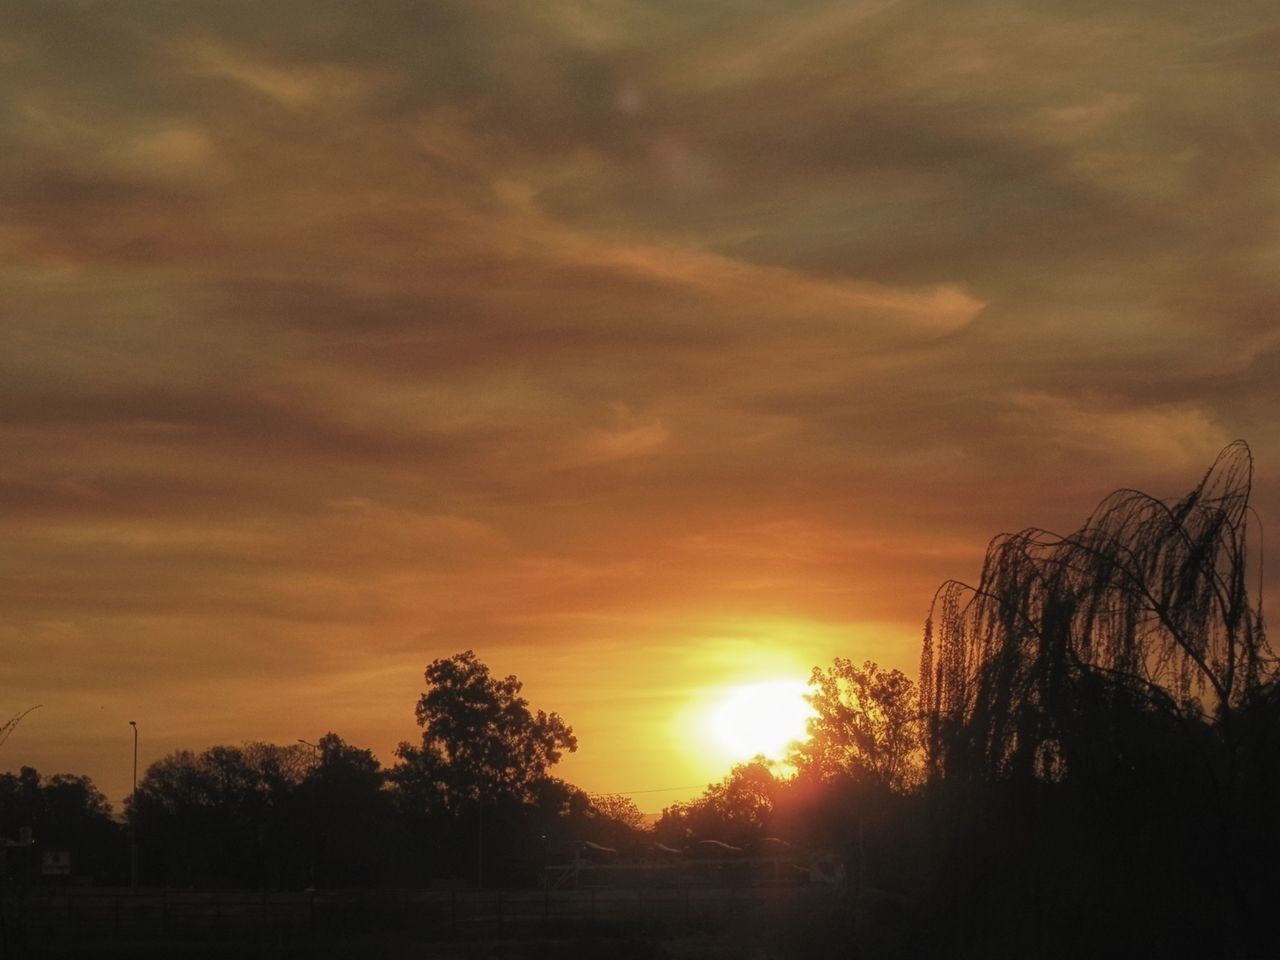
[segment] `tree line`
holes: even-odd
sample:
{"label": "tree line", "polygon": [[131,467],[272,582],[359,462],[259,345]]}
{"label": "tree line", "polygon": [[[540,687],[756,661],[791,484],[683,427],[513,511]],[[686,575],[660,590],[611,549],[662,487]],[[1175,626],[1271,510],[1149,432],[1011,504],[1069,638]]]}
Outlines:
{"label": "tree line", "polygon": [[426,689],[415,707],[421,738],[398,745],[395,763],[384,769],[371,750],[354,746],[335,733],[289,745],[256,742],[175,752],[149,765],[118,822],[108,801],[86,776],[43,776],[31,768],[0,776],[0,836],[13,837],[29,827],[41,847],[71,850],[76,874],[102,882],[125,882],[128,842],[137,842],[140,881],[145,885],[295,888],[461,881],[518,884],[538,882],[547,864],[571,861],[584,841],[627,858],[652,839],[674,849],[708,839],[739,846],[778,832],[814,844],[830,844],[838,832],[840,810],[830,808],[835,784],[859,782],[887,795],[916,783],[921,768],[913,683],[900,673],[838,659],[827,671],[814,669],[812,737],[793,756],[798,773],[789,779],[763,757],[738,766],[697,800],[668,807],[651,832],[633,800],[621,795],[591,795],[550,773],[563,754],[578,747],[572,729],[558,714],[531,710],[516,676],[495,677],[471,650],[432,662],[425,671]]}
{"label": "tree line", "polygon": [[[452,878],[502,885],[537,882],[546,863],[568,859],[584,840],[622,856],[646,843],[679,850],[706,840],[741,848],[769,839],[832,852],[844,865],[858,945],[888,955],[1268,954],[1271,910],[1280,892],[1280,672],[1265,635],[1260,599],[1250,592],[1250,558],[1257,550],[1250,451],[1240,442],[1228,447],[1189,495],[1169,502],[1126,489],[1108,497],[1078,531],[1063,537],[1036,528],[992,540],[977,584],[948,581],[937,591],[925,624],[918,684],[897,671],[839,658],[810,676],[810,734],[782,766],[760,758],[738,765],[694,800],[669,806],[648,832],[627,797],[588,795],[550,772],[577,739],[560,716],[530,709],[516,677],[497,678],[469,651],[430,663],[416,711],[422,737],[400,745],[390,768],[331,733],[312,746],[252,744],[173,754],[150,766],[124,818],[138,838],[142,879],[149,884],[272,886],[417,884]],[[0,777],[0,836],[22,823],[99,852],[88,859],[109,877],[123,830],[86,778],[41,776],[28,769]]]}
{"label": "tree line", "polygon": [[[495,677],[471,650],[432,662],[425,671],[427,687],[415,707],[421,738],[398,745],[395,763],[384,769],[371,750],[354,746],[335,733],[289,745],[256,742],[175,752],[149,765],[118,822],[107,800],[86,776],[43,777],[31,767],[0,776],[0,836],[12,837],[28,826],[42,847],[71,850],[76,874],[107,884],[127,881],[127,844],[137,842],[140,882],[146,886],[304,888],[463,881],[506,885],[537,883],[548,865],[573,861],[584,842],[627,859],[653,840],[680,849],[706,839],[739,846],[778,832],[813,843],[830,843],[832,831],[821,827],[818,808],[784,801],[856,773],[864,756],[879,791],[904,789],[920,771],[912,683],[900,673],[838,660],[826,672],[814,669],[814,733],[794,757],[800,773],[789,781],[764,757],[738,766],[697,800],[669,807],[651,831],[633,800],[623,795],[592,795],[551,774],[560,757],[578,746],[572,728],[557,714],[531,710],[517,677]],[[11,857],[10,872],[23,869],[19,857]],[[26,861],[27,880],[34,879],[35,862]],[[840,818],[826,810],[829,828]]]}
{"label": "tree line", "polygon": [[[606,845],[638,826],[639,812],[623,797],[594,797],[549,773],[564,752],[577,749],[573,731],[557,714],[531,710],[516,677],[495,677],[471,650],[432,662],[425,671],[427,687],[415,707],[422,737],[398,745],[395,764],[384,768],[371,750],[352,745],[331,731],[313,743],[218,745],[199,752],[179,750],[149,765],[118,821],[106,799],[87,777],[43,777],[31,767],[0,776],[0,837],[12,838],[29,828],[41,847],[72,850],[75,873],[101,883],[127,882],[128,843],[137,842],[139,881],[148,886],[290,888],[423,884],[454,879],[505,885],[536,882],[549,859],[563,855],[582,839]],[[8,875],[35,880],[39,865],[10,848]]]}

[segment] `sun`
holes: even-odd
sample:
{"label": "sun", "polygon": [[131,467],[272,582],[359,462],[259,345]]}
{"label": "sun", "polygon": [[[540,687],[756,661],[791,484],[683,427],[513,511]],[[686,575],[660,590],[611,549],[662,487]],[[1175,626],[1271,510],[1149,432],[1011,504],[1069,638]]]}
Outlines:
{"label": "sun", "polygon": [[729,689],[709,714],[710,732],[718,744],[735,760],[746,760],[761,754],[776,761],[785,759],[790,743],[807,739],[806,722],[813,713],[812,706],[804,699],[808,689],[805,683],[798,681],[778,681],[737,686]]}

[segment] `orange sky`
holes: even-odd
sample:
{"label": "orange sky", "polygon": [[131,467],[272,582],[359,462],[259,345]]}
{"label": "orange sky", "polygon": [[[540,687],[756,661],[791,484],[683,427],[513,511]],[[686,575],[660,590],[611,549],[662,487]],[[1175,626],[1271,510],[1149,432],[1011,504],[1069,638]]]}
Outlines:
{"label": "orange sky", "polygon": [[[1102,6],[1055,12],[1039,4],[814,1],[733,5],[643,0],[104,4],[17,0],[0,22],[0,672],[0,713],[42,703],[0,751],[0,767],[90,773],[115,802],[128,793],[132,719],[138,720],[144,765],[173,749],[255,739],[287,743],[333,731],[389,760],[396,741],[417,737],[412,712],[427,661],[471,647],[498,673],[517,673],[534,705],[563,713],[582,743],[561,772],[591,791],[646,790],[707,782],[725,769],[693,719],[726,684],[803,676],[838,655],[915,671],[922,617],[940,580],[975,577],[989,536],[1032,524],[1067,531],[1117,485],[1172,496],[1189,490],[1223,444],[1241,435],[1254,445],[1263,522],[1278,517],[1280,120],[1272,50],[1280,17],[1243,2]],[[647,810],[697,791],[638,795]]]}

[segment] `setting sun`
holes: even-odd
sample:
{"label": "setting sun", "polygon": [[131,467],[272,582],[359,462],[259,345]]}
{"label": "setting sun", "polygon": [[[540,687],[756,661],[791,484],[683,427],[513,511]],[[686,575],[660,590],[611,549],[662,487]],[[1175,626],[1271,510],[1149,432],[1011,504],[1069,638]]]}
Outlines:
{"label": "setting sun", "polygon": [[784,760],[789,744],[807,737],[806,721],[814,712],[805,698],[807,685],[799,680],[745,685],[731,688],[710,713],[710,730],[717,743],[735,760],[744,760],[760,754],[775,760]]}

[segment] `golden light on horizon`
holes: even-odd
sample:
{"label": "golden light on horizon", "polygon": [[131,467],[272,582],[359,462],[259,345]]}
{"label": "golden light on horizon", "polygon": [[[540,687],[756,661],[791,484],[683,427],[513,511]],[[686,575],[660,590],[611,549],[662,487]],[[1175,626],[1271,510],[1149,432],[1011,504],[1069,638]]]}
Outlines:
{"label": "golden light on horizon", "polygon": [[784,760],[792,743],[807,739],[806,722],[814,710],[806,699],[807,685],[799,679],[747,684],[728,688],[725,694],[707,714],[707,731],[714,743],[735,762],[748,760],[759,755],[775,760]]}

